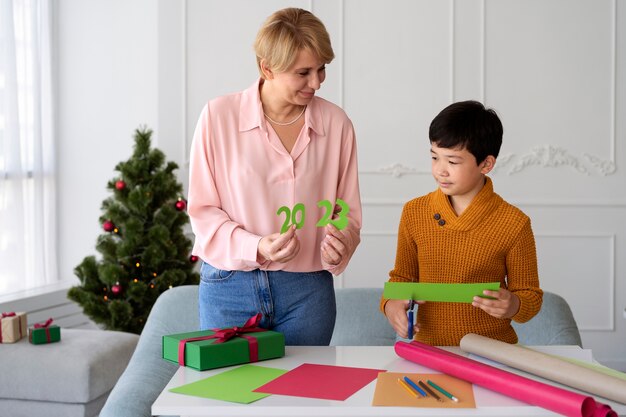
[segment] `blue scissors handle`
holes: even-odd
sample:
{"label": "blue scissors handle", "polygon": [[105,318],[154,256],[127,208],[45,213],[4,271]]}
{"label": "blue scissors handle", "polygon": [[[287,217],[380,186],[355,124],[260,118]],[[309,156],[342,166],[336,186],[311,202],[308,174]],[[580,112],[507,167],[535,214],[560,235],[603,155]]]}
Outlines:
{"label": "blue scissors handle", "polygon": [[408,337],[409,339],[413,339],[414,316],[414,312],[413,310],[415,303],[413,299],[409,300],[409,307],[407,312],[408,316]]}

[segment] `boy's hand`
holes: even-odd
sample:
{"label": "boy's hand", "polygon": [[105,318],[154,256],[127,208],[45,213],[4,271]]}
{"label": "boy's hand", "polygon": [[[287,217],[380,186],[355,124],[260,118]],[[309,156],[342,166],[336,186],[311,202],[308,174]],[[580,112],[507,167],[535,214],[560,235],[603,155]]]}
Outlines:
{"label": "boy's hand", "polygon": [[[390,299],[385,305],[385,314],[390,324],[398,336],[404,338],[408,338],[408,323],[407,312],[409,304],[409,300]],[[413,332],[419,332],[419,325],[415,321]],[[415,301],[415,303],[421,305],[425,303],[425,301]]]}
{"label": "boy's hand", "polygon": [[481,309],[492,316],[498,318],[512,318],[519,311],[520,301],[518,296],[504,288],[501,288],[497,291],[484,290],[483,293],[485,295],[496,299],[491,299],[474,296],[472,304],[473,306]]}

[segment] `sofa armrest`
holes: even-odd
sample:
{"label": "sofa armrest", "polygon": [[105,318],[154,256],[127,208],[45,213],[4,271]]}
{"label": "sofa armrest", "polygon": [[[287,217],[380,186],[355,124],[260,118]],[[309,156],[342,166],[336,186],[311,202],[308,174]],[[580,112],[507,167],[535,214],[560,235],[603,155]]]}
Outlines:
{"label": "sofa armrest", "polygon": [[102,417],[151,417],[151,406],[179,367],[162,359],[162,335],[198,330],[199,326],[198,309],[198,286],[179,286],[171,289],[163,293],[157,300],[153,307],[143,330],[136,349],[126,369],[116,384],[99,416]]}

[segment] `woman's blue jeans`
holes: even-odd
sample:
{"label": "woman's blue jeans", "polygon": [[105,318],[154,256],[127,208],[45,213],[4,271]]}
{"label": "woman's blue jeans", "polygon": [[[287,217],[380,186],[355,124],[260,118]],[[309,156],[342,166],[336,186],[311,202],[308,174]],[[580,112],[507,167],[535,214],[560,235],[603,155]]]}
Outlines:
{"label": "woman's blue jeans", "polygon": [[336,305],[332,274],[327,271],[307,272],[265,271],[261,270],[245,271],[232,271],[220,270],[204,262],[201,267],[201,279],[199,289],[199,309],[201,330],[243,325],[248,319],[258,313],[262,313],[261,327],[284,333],[286,345],[328,345],[333,332],[336,315]]}

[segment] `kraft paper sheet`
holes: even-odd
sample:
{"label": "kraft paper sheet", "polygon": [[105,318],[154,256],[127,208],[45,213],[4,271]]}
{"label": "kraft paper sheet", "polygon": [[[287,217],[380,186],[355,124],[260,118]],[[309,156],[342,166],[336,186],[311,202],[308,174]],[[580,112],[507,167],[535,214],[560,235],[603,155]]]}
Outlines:
{"label": "kraft paper sheet", "polygon": [[400,357],[430,368],[473,383],[532,405],[538,406],[566,416],[575,417],[617,417],[616,413],[608,405],[597,402],[593,398],[514,374],[453,353],[416,341],[409,343],[400,341],[395,343],[395,351]]}
{"label": "kraft paper sheet", "polygon": [[615,401],[626,404],[626,381],[549,355],[522,346],[510,344],[475,334],[467,334],[461,339],[460,346],[463,351],[481,356],[529,373],[584,391]]}

